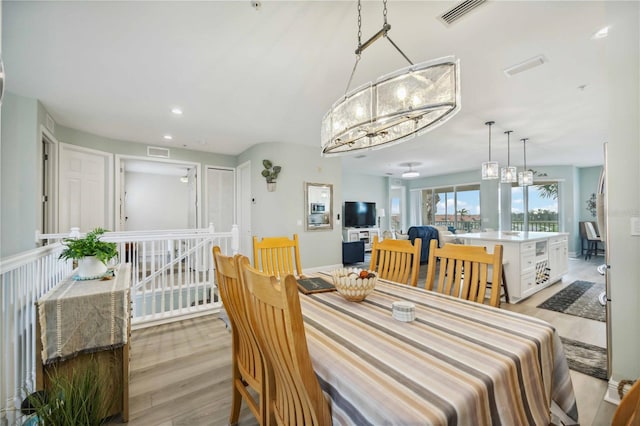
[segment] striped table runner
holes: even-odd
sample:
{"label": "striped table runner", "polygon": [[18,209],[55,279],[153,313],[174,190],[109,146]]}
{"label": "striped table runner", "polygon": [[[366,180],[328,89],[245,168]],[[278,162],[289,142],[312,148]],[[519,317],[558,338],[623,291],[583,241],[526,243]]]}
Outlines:
{"label": "striped table runner", "polygon": [[76,281],[69,277],[38,300],[37,305],[41,331],[42,351],[42,361],[45,365],[73,357],[80,353],[94,352],[121,347],[127,343],[128,333],[127,329],[129,310],[127,304],[131,270],[131,264],[121,264],[115,272],[115,278],[108,280],[98,280]]}
{"label": "striped table runner", "polygon": [[[421,289],[379,280],[375,291],[360,303],[349,302],[334,292],[300,296],[309,349],[314,367],[324,391],[331,397],[333,423],[339,425],[546,425],[550,424],[552,403],[577,422],[577,409],[568,367],[560,339],[551,325],[535,318],[441,295]],[[416,321],[407,323],[392,319],[391,306],[394,301],[410,301],[416,305]]]}

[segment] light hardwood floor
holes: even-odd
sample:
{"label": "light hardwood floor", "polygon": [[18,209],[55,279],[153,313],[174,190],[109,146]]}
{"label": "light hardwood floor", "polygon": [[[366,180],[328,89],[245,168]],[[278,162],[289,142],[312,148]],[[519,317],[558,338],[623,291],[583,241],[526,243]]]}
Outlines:
{"label": "light hardwood floor", "polygon": [[[214,315],[133,331],[131,347],[130,406],[130,426],[145,425],[228,425],[231,397],[231,336],[223,322]],[[605,281],[596,270],[596,266],[603,262],[603,257],[597,257],[588,262],[578,259],[570,259],[569,273],[559,282],[517,305],[503,304],[503,308],[542,318],[553,324],[562,336],[605,347],[606,339],[605,323],[535,308],[539,303],[576,280]],[[572,379],[577,399],[581,425],[608,426],[615,407],[602,399],[607,387],[607,382],[572,371]],[[239,425],[255,425],[258,424],[244,404]]]}

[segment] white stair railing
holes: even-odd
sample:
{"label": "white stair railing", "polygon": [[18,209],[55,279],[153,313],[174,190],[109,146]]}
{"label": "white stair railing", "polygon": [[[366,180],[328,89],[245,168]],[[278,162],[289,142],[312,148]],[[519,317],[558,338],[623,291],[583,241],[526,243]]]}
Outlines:
{"label": "white stair railing", "polygon": [[58,260],[59,255],[63,248],[59,243],[39,248],[0,260],[0,306],[2,317],[0,324],[0,424],[18,424],[21,417],[19,408],[28,391],[33,390],[35,379],[36,357],[35,341],[36,301],[71,273],[71,263]]}
{"label": "white stair railing", "polygon": [[[214,245],[220,246],[223,253],[230,255],[237,254],[239,246],[239,229],[235,224],[230,232],[215,232],[212,226],[202,229],[180,230],[164,230],[129,232],[108,232],[102,238],[106,241],[117,242],[119,251],[119,261],[132,263],[132,324],[137,327],[215,312],[220,309],[221,303],[217,290],[211,250]],[[64,247],[60,242],[63,238],[84,236],[75,230],[65,234],[37,234],[39,242],[48,242],[46,246],[0,260],[0,306],[2,317],[0,324],[0,425],[20,424],[22,418],[19,408],[28,391],[32,391],[35,381],[35,327],[37,316],[35,305],[36,300],[72,274],[72,262],[58,260],[59,255]]]}

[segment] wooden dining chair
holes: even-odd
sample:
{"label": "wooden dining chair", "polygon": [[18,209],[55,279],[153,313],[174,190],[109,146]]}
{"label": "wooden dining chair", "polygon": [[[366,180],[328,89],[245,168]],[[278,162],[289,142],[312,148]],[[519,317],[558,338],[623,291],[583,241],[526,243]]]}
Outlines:
{"label": "wooden dining chair", "polygon": [[408,240],[399,240],[387,239],[379,241],[378,236],[374,236],[369,270],[375,271],[380,278],[413,286],[417,285],[420,266],[421,238],[416,238],[413,244]]}
{"label": "wooden dining chair", "polygon": [[[238,262],[240,255],[232,257],[222,255],[220,247],[216,246],[212,249],[219,292],[231,324],[232,338],[232,405],[229,423],[233,425],[237,424],[243,398],[261,426],[266,424],[266,401],[263,357],[259,349],[258,343],[250,323],[248,315],[248,297],[239,273]],[[246,387],[251,388],[256,395],[255,399]]]}
{"label": "wooden dining chair", "polygon": [[640,379],[635,381],[635,383],[621,401],[614,414],[611,425],[614,426],[640,426]]}
{"label": "wooden dining chair", "polygon": [[287,426],[292,425],[323,426],[332,424],[331,413],[313,368],[308,350],[296,278],[289,274],[280,279],[261,272],[250,266],[247,258],[243,257],[240,261],[243,279],[247,286],[252,307],[250,319],[266,361],[267,407],[268,424]]}
{"label": "wooden dining chair", "polygon": [[[485,247],[454,244],[447,244],[440,248],[437,247],[437,241],[431,240],[425,289],[484,304],[487,290],[487,284],[489,277],[489,270],[491,266],[493,277],[502,277],[502,261],[503,245],[495,245],[493,254],[488,254]],[[490,293],[489,306],[500,307],[500,286],[496,284]],[[436,284],[436,274],[438,278]]]}
{"label": "wooden dining chair", "polygon": [[289,274],[299,277],[303,276],[302,271],[299,250],[299,244],[298,235],[294,234],[292,239],[285,237],[264,237],[261,241],[254,235],[253,240],[254,267],[259,270],[269,275],[274,275],[277,277],[282,277]]}

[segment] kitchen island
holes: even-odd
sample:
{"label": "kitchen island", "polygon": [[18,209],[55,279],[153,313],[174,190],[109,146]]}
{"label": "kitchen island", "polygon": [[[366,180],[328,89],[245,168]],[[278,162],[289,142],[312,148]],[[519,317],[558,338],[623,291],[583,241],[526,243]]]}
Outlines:
{"label": "kitchen island", "polygon": [[457,237],[468,245],[485,246],[489,252],[493,252],[493,247],[497,244],[503,245],[503,265],[511,304],[517,303],[557,281],[568,271],[568,233],[548,232],[496,231],[478,233],[461,234]]}

